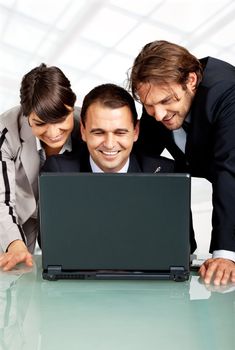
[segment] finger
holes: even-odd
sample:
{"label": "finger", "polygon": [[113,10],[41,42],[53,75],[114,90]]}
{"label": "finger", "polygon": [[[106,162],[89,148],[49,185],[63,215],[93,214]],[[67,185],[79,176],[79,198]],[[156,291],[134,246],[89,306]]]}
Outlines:
{"label": "finger", "polygon": [[26,258],[26,255],[24,251],[23,253],[19,253],[16,255],[10,254],[8,255],[3,268],[3,271],[8,271],[12,269],[16,265],[21,262],[24,262]]}
{"label": "finger", "polygon": [[204,278],[206,271],[206,269],[205,264],[202,264],[198,272],[200,273],[198,274],[202,277],[200,278]]}
{"label": "finger", "polygon": [[4,265],[8,257],[8,255],[6,254],[2,254],[0,258],[0,267]]}
{"label": "finger", "polygon": [[209,264],[206,270],[206,272],[204,276],[204,282],[207,284],[209,284],[211,281],[214,273],[216,269],[216,264],[210,263],[212,264]]}
{"label": "finger", "polygon": [[225,270],[222,277],[221,282],[222,285],[226,285],[229,281],[231,273],[229,272],[231,271]]}
{"label": "finger", "polygon": [[231,282],[235,283],[235,270],[233,270],[231,276]]}
{"label": "finger", "polygon": [[33,259],[31,254],[27,254],[25,261],[25,264],[30,267],[33,266]]}
{"label": "finger", "polygon": [[12,257],[7,254],[4,254],[4,255],[1,260],[0,263],[0,267],[4,267],[9,261],[11,258]]}
{"label": "finger", "polygon": [[[214,284],[215,286],[219,286],[221,283],[224,276],[226,281],[227,277],[227,273],[228,273],[225,269],[217,268],[216,272],[214,274]],[[229,278],[229,273],[228,276]]]}
{"label": "finger", "polygon": [[8,271],[12,269],[17,263],[16,259],[12,258],[14,259],[11,259],[7,261],[6,262],[3,267],[3,271]]}

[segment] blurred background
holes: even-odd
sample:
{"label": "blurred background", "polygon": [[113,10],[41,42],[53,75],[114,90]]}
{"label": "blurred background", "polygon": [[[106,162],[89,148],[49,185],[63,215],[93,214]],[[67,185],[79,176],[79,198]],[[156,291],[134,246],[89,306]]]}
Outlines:
{"label": "blurred background", "polygon": [[[106,82],[113,82],[126,87],[127,73],[140,49],[148,42],[162,39],[174,42],[186,47],[199,58],[210,55],[235,64],[235,39],[234,35],[235,21],[235,1],[229,0],[78,0],[0,0],[0,113],[9,108],[19,103],[19,93],[20,83],[23,75],[42,62],[60,67],[71,82],[73,89],[77,95],[77,105],[81,105],[85,94],[96,85]],[[207,254],[211,227],[211,188],[205,179],[192,179],[192,204],[195,229],[201,255]],[[138,111],[142,108],[137,105]]]}

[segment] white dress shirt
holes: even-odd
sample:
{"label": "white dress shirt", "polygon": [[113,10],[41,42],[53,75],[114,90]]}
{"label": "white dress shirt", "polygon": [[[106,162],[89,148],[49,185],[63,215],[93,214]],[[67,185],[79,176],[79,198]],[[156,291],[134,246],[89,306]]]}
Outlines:
{"label": "white dress shirt", "polygon": [[[93,173],[103,173],[105,172],[98,167],[98,166],[91,157],[91,155],[89,159],[91,167]],[[127,173],[129,166],[130,161],[128,157],[128,159],[126,163],[123,167],[123,168],[118,171],[117,173]]]}

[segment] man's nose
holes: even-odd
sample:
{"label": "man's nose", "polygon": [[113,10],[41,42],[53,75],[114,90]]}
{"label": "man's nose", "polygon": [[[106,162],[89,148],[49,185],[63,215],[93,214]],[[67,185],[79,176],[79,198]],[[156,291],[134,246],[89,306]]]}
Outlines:
{"label": "man's nose", "polygon": [[109,133],[105,136],[104,145],[107,149],[113,149],[115,144],[114,135],[112,133]]}
{"label": "man's nose", "polygon": [[166,109],[162,106],[154,106],[154,117],[156,120],[161,122],[167,114],[167,113]]}

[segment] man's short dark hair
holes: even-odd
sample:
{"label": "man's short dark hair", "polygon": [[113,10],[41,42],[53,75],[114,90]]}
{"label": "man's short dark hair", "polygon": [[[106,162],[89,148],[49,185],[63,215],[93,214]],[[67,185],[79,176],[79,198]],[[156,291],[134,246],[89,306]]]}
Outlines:
{"label": "man's short dark hair", "polygon": [[41,65],[33,69],[24,76],[21,83],[20,98],[22,113],[28,117],[33,112],[42,120],[45,122],[54,123],[61,119],[69,114],[70,110],[68,107],[73,108],[76,100],[76,94],[72,91],[70,81],[59,68],[54,66],[48,67],[43,63]]}
{"label": "man's short dark hair", "polygon": [[113,109],[120,108],[126,106],[130,109],[132,115],[132,119],[134,126],[136,126],[138,118],[134,100],[132,96],[123,88],[117,85],[108,83],[110,84],[104,84],[97,86],[90,91],[84,98],[82,107],[81,112],[81,120],[83,125],[85,126],[86,118],[86,114],[89,107],[93,104],[97,102],[106,107]]}

